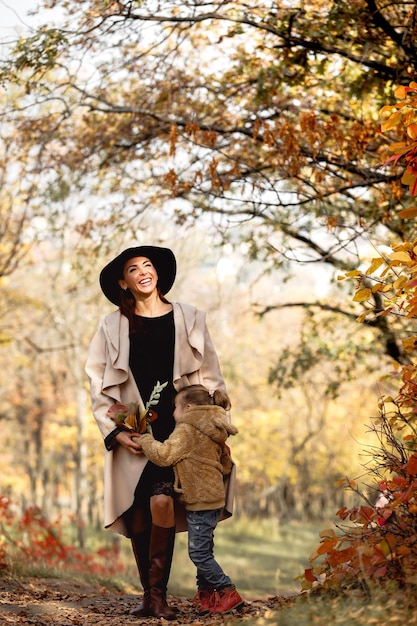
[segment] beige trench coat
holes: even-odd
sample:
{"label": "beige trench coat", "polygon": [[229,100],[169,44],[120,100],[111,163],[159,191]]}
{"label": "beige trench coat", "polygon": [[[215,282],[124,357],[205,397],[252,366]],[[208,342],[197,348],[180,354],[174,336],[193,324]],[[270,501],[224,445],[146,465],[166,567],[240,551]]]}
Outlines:
{"label": "beige trench coat", "polygon": [[[117,310],[103,318],[90,344],[86,365],[86,372],[89,379],[93,413],[104,440],[115,428],[115,424],[106,414],[109,407],[114,403],[138,402],[142,410],[144,405],[133,376],[129,367],[129,351],[130,347],[128,319]],[[175,342],[173,376],[173,384],[177,391],[190,384],[202,384],[209,389],[225,389],[218,360],[206,323],[206,313],[191,305],[173,302],[173,308],[175,331]],[[147,460],[144,456],[134,455],[121,446],[117,446],[111,451],[106,450],[104,473],[104,526],[123,535],[129,536],[121,515],[133,505],[135,490]],[[226,502],[222,519],[232,516],[236,469],[233,463],[232,473],[226,478]],[[184,506],[176,502],[176,530],[187,530]]]}

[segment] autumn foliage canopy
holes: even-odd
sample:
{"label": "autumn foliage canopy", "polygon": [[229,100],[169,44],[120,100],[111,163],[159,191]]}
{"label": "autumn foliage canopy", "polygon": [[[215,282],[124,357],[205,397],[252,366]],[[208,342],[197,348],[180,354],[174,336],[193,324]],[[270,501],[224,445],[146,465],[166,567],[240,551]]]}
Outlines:
{"label": "autumn foliage canopy", "polygon": [[[379,445],[369,451],[369,462],[365,466],[369,488],[360,490],[355,480],[343,479],[341,485],[357,493],[361,504],[349,509],[344,507],[336,513],[340,520],[339,533],[332,529],[322,531],[320,544],[310,558],[312,566],[304,572],[303,589],[328,588],[361,584],[366,585],[370,580],[382,582],[393,580],[403,585],[416,583],[417,562],[417,366],[412,359],[417,347],[417,335],[407,334],[403,339],[404,348],[410,356],[409,364],[395,367],[391,377],[398,387],[397,395],[382,397],[379,402],[379,414],[373,421],[371,428],[378,436]],[[376,316],[395,316],[408,319],[417,317],[417,239],[392,246],[391,252],[384,252],[372,259],[366,271],[355,270],[341,277],[358,281],[354,301],[370,304],[357,321],[364,322]],[[417,196],[417,83],[411,82],[408,87],[400,87],[395,90],[396,104],[383,107],[381,114],[388,117],[381,125],[381,132],[395,131],[405,138],[389,147],[394,154],[385,161],[385,166],[405,166],[401,181],[408,186],[412,196]],[[417,214],[417,207],[400,211],[402,219],[413,219]],[[381,306],[377,310],[372,297],[377,292],[381,294]]]}

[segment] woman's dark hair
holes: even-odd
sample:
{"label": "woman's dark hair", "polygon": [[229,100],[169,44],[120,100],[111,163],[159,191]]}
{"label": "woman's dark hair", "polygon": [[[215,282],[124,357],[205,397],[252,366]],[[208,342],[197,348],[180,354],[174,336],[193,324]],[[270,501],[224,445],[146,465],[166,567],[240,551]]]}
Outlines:
{"label": "woman's dark hair", "polygon": [[182,405],[190,404],[195,405],[214,405],[219,406],[226,410],[231,409],[231,401],[225,391],[218,389],[212,392],[210,391],[202,385],[197,384],[188,386],[180,390],[177,395],[180,399]]}
{"label": "woman's dark hair", "polygon": [[[120,310],[123,315],[128,318],[129,324],[129,331],[131,334],[136,332],[138,325],[134,323],[135,317],[135,305],[136,305],[134,297],[129,289],[123,290],[125,289],[120,288]],[[158,287],[158,294],[160,299],[165,303],[170,303],[161,292]]]}

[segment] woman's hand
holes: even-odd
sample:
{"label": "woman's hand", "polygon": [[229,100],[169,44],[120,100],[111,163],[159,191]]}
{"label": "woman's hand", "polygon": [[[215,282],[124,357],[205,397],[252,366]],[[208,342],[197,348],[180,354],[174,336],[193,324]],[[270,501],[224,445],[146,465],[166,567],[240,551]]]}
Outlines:
{"label": "woman's hand", "polygon": [[124,430],[120,432],[115,436],[115,440],[122,446],[126,448],[127,450],[133,454],[140,455],[142,454],[142,447],[137,443],[140,436],[139,433],[127,431]]}

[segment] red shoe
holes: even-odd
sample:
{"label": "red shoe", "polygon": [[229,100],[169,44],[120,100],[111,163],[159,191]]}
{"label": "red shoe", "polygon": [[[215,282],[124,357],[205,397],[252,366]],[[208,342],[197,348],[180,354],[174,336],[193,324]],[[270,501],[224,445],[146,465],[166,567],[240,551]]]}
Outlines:
{"label": "red shoe", "polygon": [[211,607],[209,609],[210,613],[226,613],[242,606],[244,602],[236,590],[234,586],[231,586],[214,592],[214,595]]}
{"label": "red shoe", "polygon": [[212,605],[213,600],[214,588],[210,586],[209,588],[200,590],[196,593],[192,600],[193,603],[196,607],[199,613],[200,614],[204,614],[208,613]]}

